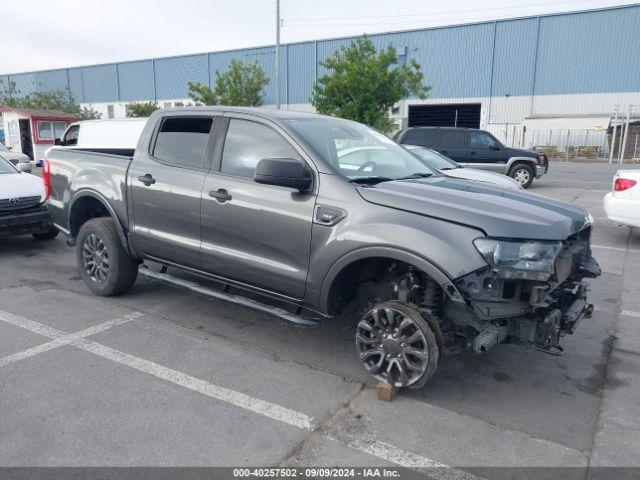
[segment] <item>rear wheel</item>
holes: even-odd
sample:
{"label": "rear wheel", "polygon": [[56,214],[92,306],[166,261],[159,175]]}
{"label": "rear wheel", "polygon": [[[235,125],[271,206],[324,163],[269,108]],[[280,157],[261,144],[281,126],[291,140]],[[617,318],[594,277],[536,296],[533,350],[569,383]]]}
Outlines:
{"label": "rear wheel", "polygon": [[535,175],[533,169],[529,165],[523,164],[517,164],[510,170],[509,176],[516,180],[521,184],[523,188],[528,188],[532,184]]}
{"label": "rear wheel", "polygon": [[81,277],[90,290],[98,295],[109,296],[121,293],[129,289],[135,281],[137,276],[139,263],[127,253],[120,241],[114,221],[110,218],[97,218],[87,221],[81,228],[77,239],[76,250],[76,255]]}
{"label": "rear wheel", "polygon": [[431,378],[437,367],[440,353],[434,332],[420,312],[410,305],[397,301],[388,301],[376,305],[364,314],[357,327],[356,336],[357,351],[364,366],[376,379],[396,387],[420,388]]}

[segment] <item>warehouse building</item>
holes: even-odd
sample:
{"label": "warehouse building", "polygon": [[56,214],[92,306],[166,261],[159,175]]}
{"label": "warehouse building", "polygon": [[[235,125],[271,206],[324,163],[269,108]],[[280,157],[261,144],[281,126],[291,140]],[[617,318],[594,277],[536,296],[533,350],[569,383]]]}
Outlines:
{"label": "warehouse building", "polygon": [[[567,130],[567,138],[581,128],[593,132],[588,144],[600,132],[604,135],[617,104],[624,114],[630,105],[640,105],[640,4],[601,9],[370,35],[377,48],[393,45],[404,63],[414,58],[422,67],[426,83],[432,87],[428,100],[408,98],[398,104],[398,125],[452,125],[487,128],[511,144],[519,144],[526,128],[555,131]],[[275,104],[274,68],[276,51],[273,46],[263,47],[25,73],[0,75],[0,80],[5,85],[14,84],[19,94],[45,90],[68,89],[81,104],[93,107],[106,118],[125,117],[128,103],[153,100],[164,108],[188,101],[187,85],[189,81],[213,85],[216,71],[224,71],[232,58],[258,62],[272,80],[265,90],[264,105]],[[310,97],[314,80],[326,72],[319,62],[349,42],[351,38],[332,39],[286,44],[281,47],[281,96],[284,108],[311,111]],[[541,145],[541,139],[529,141]]]}

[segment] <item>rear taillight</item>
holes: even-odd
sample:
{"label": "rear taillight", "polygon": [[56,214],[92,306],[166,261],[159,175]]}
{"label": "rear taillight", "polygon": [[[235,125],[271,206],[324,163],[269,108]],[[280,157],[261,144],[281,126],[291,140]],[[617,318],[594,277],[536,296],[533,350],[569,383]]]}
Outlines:
{"label": "rear taillight", "polygon": [[637,183],[635,180],[622,178],[617,178],[614,183],[613,189],[618,192],[627,190],[635,186]]}
{"label": "rear taillight", "polygon": [[45,159],[43,165],[43,178],[45,190],[45,200],[47,200],[50,196],[50,165],[48,160],[45,156]]}

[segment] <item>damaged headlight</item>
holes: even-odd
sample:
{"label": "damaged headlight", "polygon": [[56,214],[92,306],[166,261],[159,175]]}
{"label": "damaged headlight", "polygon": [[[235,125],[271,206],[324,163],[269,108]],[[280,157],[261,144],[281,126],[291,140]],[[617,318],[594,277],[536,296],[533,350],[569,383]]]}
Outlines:
{"label": "damaged headlight", "polygon": [[509,279],[521,279],[545,281],[554,273],[554,264],[557,256],[562,248],[562,242],[518,241],[508,241],[485,238],[479,238],[473,241],[475,246],[483,257],[497,272],[499,277]]}

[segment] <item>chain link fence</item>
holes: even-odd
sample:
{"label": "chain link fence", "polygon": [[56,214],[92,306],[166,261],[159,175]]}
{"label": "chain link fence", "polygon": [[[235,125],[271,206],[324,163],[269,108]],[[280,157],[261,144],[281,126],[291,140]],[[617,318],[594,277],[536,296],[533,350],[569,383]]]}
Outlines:
{"label": "chain link fence", "polygon": [[622,124],[608,129],[530,129],[517,125],[506,127],[495,133],[508,147],[536,150],[547,154],[549,158],[558,161],[584,161],[607,162],[611,159],[613,163],[618,163],[621,149],[623,153],[622,163],[640,163],[640,119],[633,119],[626,130]]}

